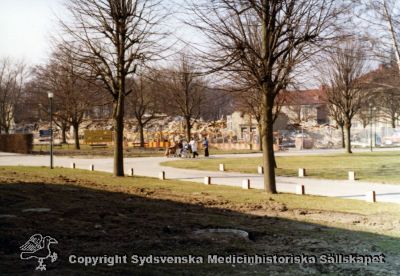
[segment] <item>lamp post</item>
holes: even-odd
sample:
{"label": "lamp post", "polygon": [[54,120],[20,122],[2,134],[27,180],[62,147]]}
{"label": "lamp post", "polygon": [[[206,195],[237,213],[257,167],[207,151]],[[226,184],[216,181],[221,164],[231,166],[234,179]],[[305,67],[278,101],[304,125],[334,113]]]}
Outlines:
{"label": "lamp post", "polygon": [[50,169],[53,169],[53,129],[52,125],[53,119],[53,100],[54,94],[50,92],[48,93],[48,97],[50,101]]}
{"label": "lamp post", "polygon": [[377,108],[375,107],[373,108],[374,122],[374,142],[373,144],[375,148],[376,146],[376,134],[377,118],[377,111],[376,113]]}
{"label": "lamp post", "polygon": [[373,151],[372,148],[373,144],[372,143],[372,103],[370,103],[369,106],[369,111],[370,115],[369,113],[370,117],[369,115],[370,127],[370,149],[371,153]]}

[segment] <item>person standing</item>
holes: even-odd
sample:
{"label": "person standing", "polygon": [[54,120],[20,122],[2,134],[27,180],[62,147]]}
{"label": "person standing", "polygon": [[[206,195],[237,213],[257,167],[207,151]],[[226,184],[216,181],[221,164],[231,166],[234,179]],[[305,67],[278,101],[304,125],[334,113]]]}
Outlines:
{"label": "person standing", "polygon": [[203,145],[204,151],[204,155],[205,157],[209,157],[209,148],[208,150],[209,146],[209,143],[207,137],[204,137]]}
{"label": "person standing", "polygon": [[197,142],[193,137],[189,143],[191,147],[192,155],[193,153],[192,157],[195,158],[199,155],[197,151]]}
{"label": "person standing", "polygon": [[177,145],[177,156],[180,157],[181,157],[182,152],[183,148],[183,140],[179,140],[178,144]]}

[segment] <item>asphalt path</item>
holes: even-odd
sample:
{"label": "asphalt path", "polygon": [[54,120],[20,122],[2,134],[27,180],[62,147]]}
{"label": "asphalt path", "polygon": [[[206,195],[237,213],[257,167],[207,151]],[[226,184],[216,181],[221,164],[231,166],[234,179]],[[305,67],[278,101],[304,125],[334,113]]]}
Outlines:
{"label": "asphalt path", "polygon": [[[297,185],[304,185],[306,194],[365,200],[366,194],[372,191],[376,191],[376,197],[378,202],[390,202],[400,204],[400,185],[374,183],[357,181],[335,180],[316,179],[292,177],[277,177],[277,188],[278,192],[295,193]],[[177,160],[176,158],[154,157],[145,157],[141,158],[125,158],[124,164],[127,175],[133,167],[135,175],[151,177],[158,177],[161,171],[165,171],[166,178],[169,179],[204,183],[204,178],[208,176],[211,177],[211,184],[216,185],[225,185],[241,187],[243,180],[249,179],[251,188],[259,189],[263,189],[263,176],[256,174],[248,174],[231,172],[205,171],[182,169],[161,166],[159,163],[170,160]],[[93,163],[95,170],[107,172],[112,172],[113,164],[113,158],[93,158],[71,157],[62,157],[54,156],[54,165],[58,167],[71,167],[71,163],[76,163],[76,168],[83,169],[89,169]],[[49,156],[28,155],[24,155],[5,153],[0,153],[0,166],[49,166]],[[310,150],[308,151],[291,151],[276,153],[280,156],[318,154],[338,153],[338,150]],[[262,156],[259,154],[236,154],[232,155],[215,155],[210,158],[221,159],[222,164],[224,158],[236,157],[237,158]],[[368,149],[362,149],[356,151],[368,151]],[[378,151],[383,151],[388,149],[375,149]]]}

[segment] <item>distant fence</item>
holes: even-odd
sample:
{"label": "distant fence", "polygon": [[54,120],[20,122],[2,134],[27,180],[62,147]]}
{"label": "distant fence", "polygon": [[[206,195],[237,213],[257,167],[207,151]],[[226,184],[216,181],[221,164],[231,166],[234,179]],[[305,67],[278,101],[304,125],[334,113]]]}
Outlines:
{"label": "distant fence", "polygon": [[5,152],[20,153],[25,154],[30,153],[32,152],[33,144],[33,135],[31,134],[0,134],[0,151]]}

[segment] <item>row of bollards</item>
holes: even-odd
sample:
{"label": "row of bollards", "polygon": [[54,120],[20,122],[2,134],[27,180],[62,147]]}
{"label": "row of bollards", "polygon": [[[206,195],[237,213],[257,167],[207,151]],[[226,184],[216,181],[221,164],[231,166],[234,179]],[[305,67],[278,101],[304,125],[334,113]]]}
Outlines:
{"label": "row of bollards", "polygon": [[[92,164],[89,166],[89,170],[91,171],[95,171],[95,167],[94,164]],[[129,172],[130,177],[131,176],[134,176],[134,170],[132,167]],[[76,163],[71,163],[71,167],[72,169],[76,169]]]}
{"label": "row of bollards", "polygon": [[[366,201],[371,202],[376,202],[376,193],[375,191],[371,191],[366,194]],[[300,195],[304,195],[306,194],[305,187],[304,185],[296,185],[296,194]],[[251,185],[250,179],[244,179],[242,182],[242,189],[246,190],[250,189],[250,183]],[[204,176],[204,184],[207,185],[211,185],[212,181],[210,176],[206,176],[205,178]],[[306,175],[306,170],[303,168],[299,168],[299,177],[305,177]],[[159,179],[162,180],[166,180],[166,175],[165,171],[161,171],[159,174]],[[356,180],[354,171],[350,171],[349,174],[349,180],[353,180],[352,181]],[[262,166],[258,166],[258,173],[263,175],[264,171]],[[219,169],[220,167],[220,171],[225,171],[225,167],[224,164],[220,164]],[[94,164],[92,164],[89,167],[90,172],[95,170]],[[135,169],[131,168],[129,174],[130,176],[134,176],[134,170]],[[75,163],[71,163],[71,168],[73,169],[77,168]]]}
{"label": "row of bollards", "polygon": [[[357,180],[356,179],[356,173],[353,171],[349,171],[348,174],[348,180],[353,181]],[[306,169],[304,168],[299,168],[298,171],[298,177],[306,177],[307,175],[306,173]]]}
{"label": "row of bollards", "polygon": [[[371,202],[376,202],[376,193],[375,191],[371,191],[366,194],[366,201]],[[296,194],[301,195],[305,195],[305,186],[303,185],[296,185]],[[242,181],[242,188],[245,189],[250,189],[250,179],[246,179]],[[307,176],[305,168],[299,168],[298,171],[298,177],[299,177],[303,178]],[[356,173],[353,171],[349,171],[348,174],[348,180],[352,181],[356,181]],[[264,174],[264,170],[263,166],[258,166],[257,169],[257,173],[260,174]],[[206,177],[204,181],[205,185],[210,185],[211,183],[211,177]],[[225,171],[225,164],[219,164],[219,170],[221,171]]]}
{"label": "row of bollards", "polygon": [[[264,174],[264,170],[263,166],[258,166],[257,171],[258,174]],[[221,164],[223,163],[219,164],[219,171],[224,172],[225,170],[225,164]]]}
{"label": "row of bollards", "polygon": [[[357,180],[356,179],[356,175],[354,171],[349,171],[348,174],[348,180],[353,181]],[[298,171],[298,177],[305,177],[307,176],[305,168],[299,168]],[[258,166],[257,169],[257,173],[260,174],[264,174],[264,167],[262,166]],[[225,164],[221,164],[223,163],[219,164],[219,171],[224,172],[225,170]]]}
{"label": "row of bollards", "polygon": [[[375,203],[376,201],[376,192],[374,191],[370,191],[366,193],[366,197],[365,198],[367,202],[370,202]],[[301,195],[305,195],[305,186],[303,185],[296,185],[296,194]]]}

